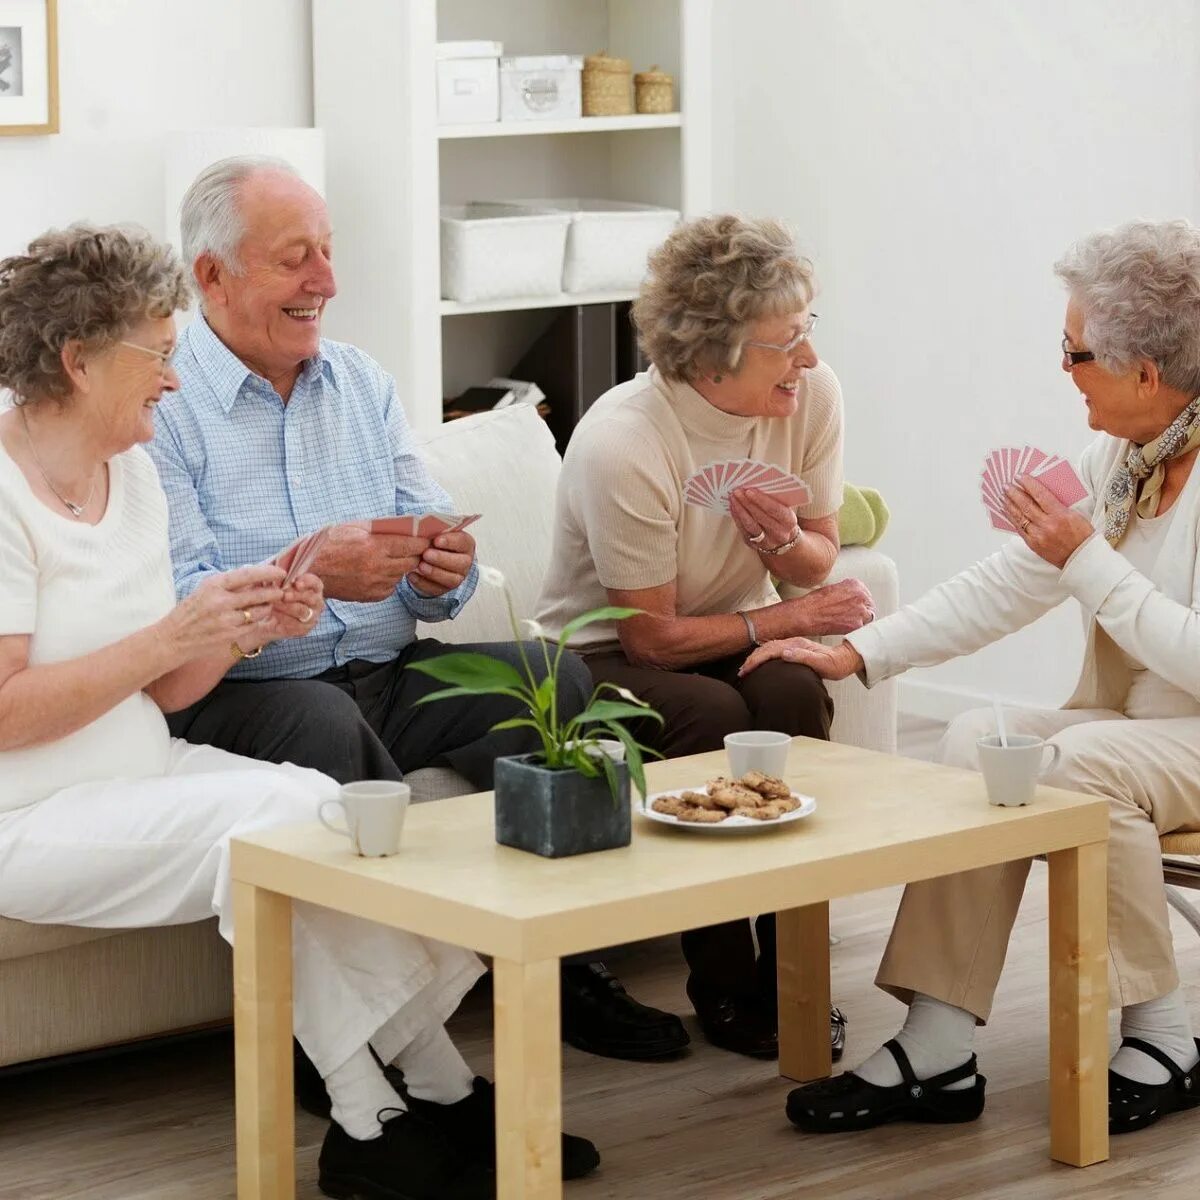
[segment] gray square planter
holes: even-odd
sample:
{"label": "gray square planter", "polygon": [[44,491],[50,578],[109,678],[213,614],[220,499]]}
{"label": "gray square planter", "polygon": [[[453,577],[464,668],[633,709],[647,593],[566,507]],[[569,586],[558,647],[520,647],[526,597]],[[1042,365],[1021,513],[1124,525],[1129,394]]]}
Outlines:
{"label": "gray square planter", "polygon": [[540,764],[538,755],[497,758],[495,765],[495,826],[497,843],[548,857],[561,857],[627,846],[631,840],[630,782],[626,764],[616,764],[621,786],[618,798],[614,801],[605,775],[592,779],[572,770],[550,770]]}

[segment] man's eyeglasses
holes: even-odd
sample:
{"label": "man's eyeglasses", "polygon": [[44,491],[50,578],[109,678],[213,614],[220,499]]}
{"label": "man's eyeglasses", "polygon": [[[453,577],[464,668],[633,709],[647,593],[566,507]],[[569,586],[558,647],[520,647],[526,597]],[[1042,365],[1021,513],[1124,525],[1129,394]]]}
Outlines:
{"label": "man's eyeglasses", "polygon": [[1095,361],[1095,354],[1089,351],[1071,350],[1067,338],[1064,334],[1061,344],[1063,364],[1069,368],[1085,363]]}
{"label": "man's eyeglasses", "polygon": [[160,351],[146,346],[126,341],[120,341],[120,345],[140,351],[146,354],[151,355],[160,360],[160,374],[165,379],[168,371],[173,365],[174,350],[167,352]]}
{"label": "man's eyeglasses", "polygon": [[779,351],[785,354],[791,354],[800,346],[809,340],[819,320],[819,314],[811,313],[802,329],[786,344],[776,344],[757,341],[748,341],[743,344],[747,345]]}

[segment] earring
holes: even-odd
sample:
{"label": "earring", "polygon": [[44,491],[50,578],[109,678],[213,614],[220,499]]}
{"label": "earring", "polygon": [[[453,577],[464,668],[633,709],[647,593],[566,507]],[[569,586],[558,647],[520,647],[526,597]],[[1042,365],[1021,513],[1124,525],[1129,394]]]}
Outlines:
{"label": "earring", "polygon": [[719,374],[714,374],[712,378],[713,383],[718,384],[723,381],[723,375]]}

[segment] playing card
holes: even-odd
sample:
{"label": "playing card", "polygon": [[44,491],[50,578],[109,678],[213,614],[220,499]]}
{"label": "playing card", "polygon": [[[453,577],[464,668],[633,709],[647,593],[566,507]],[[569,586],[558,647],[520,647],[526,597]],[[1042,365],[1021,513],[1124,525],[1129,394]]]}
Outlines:
{"label": "playing card", "polygon": [[374,534],[395,534],[412,537],[432,538],[442,533],[460,531],[480,518],[480,514],[462,515],[426,513],[376,518],[369,522],[369,531]]}
{"label": "playing card", "polygon": [[1008,517],[1005,504],[1007,487],[1021,476],[1028,475],[1036,478],[1064,504],[1073,505],[1086,496],[1086,491],[1070,464],[1059,455],[1049,455],[1030,444],[1023,447],[1001,447],[986,454],[981,475],[981,496],[993,528],[1016,532]]}
{"label": "playing card", "polygon": [[282,567],[286,573],[281,585],[287,587],[298,577],[307,571],[315,560],[328,534],[328,528],[323,529],[304,535],[286,547],[270,560],[272,564]]}
{"label": "playing card", "polygon": [[707,464],[685,481],[683,491],[686,502],[725,515],[730,512],[729,497],[732,492],[744,488],[756,488],[791,507],[803,506],[811,501],[811,490],[797,477],[776,466],[753,459],[719,460]]}
{"label": "playing card", "polygon": [[1063,504],[1069,507],[1084,499],[1089,494],[1069,462],[1061,460],[1034,472],[1034,477],[1054,495]]}

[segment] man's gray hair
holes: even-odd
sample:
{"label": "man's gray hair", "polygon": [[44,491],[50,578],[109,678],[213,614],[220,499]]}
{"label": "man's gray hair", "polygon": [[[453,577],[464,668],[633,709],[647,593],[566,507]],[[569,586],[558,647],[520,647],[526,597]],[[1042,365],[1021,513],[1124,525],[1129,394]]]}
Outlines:
{"label": "man's gray hair", "polygon": [[1121,373],[1143,358],[1155,361],[1166,384],[1193,397],[1200,395],[1200,230],[1184,219],[1162,222],[1133,222],[1089,236],[1072,246],[1054,268],[1083,312],[1085,346],[1105,369]]}
{"label": "man's gray hair", "polygon": [[265,155],[245,155],[225,158],[205,168],[192,183],[181,202],[180,217],[183,260],[190,269],[201,254],[209,254],[237,274],[241,268],[238,249],[245,232],[239,201],[240,188],[247,178],[260,170],[275,170],[298,176],[294,167],[284,159]]}

